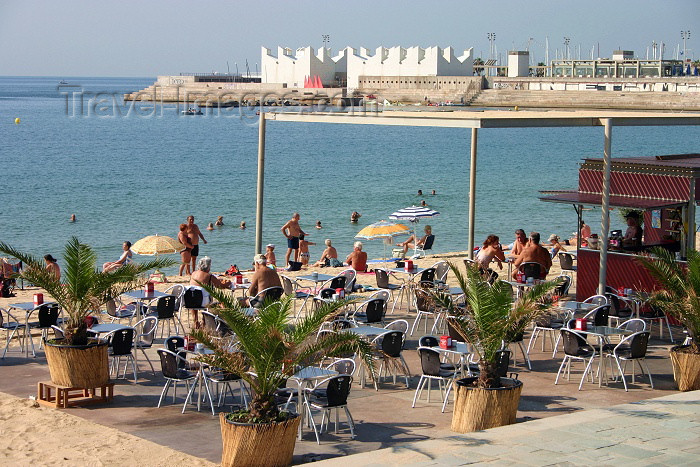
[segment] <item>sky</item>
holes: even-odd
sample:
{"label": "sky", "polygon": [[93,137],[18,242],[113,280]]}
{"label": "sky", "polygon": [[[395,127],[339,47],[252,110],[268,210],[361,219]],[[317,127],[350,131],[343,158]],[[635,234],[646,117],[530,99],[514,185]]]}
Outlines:
{"label": "sky", "polygon": [[334,52],[345,46],[375,48],[379,46],[453,46],[458,52],[473,46],[475,57],[488,58],[490,48],[487,33],[496,33],[495,46],[504,59],[509,49],[530,50],[536,61],[544,61],[546,37],[549,42],[550,60],[564,49],[564,37],[570,37],[570,54],[576,59],[580,45],[581,58],[590,58],[592,47],[596,56],[610,57],[615,49],[633,50],[638,57],[644,58],[653,41],[666,44],[665,58],[674,58],[678,43],[683,50],[681,31],[692,31],[687,44],[689,58],[700,59],[700,0],[600,0],[579,1],[511,0],[491,1],[335,0],[259,1],[114,1],[0,0],[0,76],[94,76],[151,77],[189,72],[227,72],[227,61],[231,72],[244,71],[246,59],[252,72],[260,62],[261,45],[276,51],[277,46],[296,48],[309,45],[316,48],[323,46],[322,35],[330,35],[330,46]]}

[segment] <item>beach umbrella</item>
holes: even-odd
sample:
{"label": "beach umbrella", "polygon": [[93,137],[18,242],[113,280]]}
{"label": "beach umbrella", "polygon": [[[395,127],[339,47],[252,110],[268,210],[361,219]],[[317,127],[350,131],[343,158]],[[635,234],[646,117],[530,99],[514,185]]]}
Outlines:
{"label": "beach umbrella", "polygon": [[391,243],[391,238],[396,236],[408,234],[410,230],[407,226],[383,220],[374,223],[363,228],[356,234],[355,238],[360,239],[366,239],[368,240],[380,238],[384,239],[384,259],[386,259],[386,245]]}
{"label": "beach umbrella", "polygon": [[142,255],[147,255],[170,254],[179,252],[185,248],[179,241],[167,236],[161,236],[156,234],[142,238],[132,245],[131,250],[136,253]]}
{"label": "beach umbrella", "polygon": [[441,213],[424,206],[417,206],[413,205],[399,210],[391,214],[389,218],[393,220],[409,220],[412,222],[418,222],[422,218],[428,218],[437,216]]}

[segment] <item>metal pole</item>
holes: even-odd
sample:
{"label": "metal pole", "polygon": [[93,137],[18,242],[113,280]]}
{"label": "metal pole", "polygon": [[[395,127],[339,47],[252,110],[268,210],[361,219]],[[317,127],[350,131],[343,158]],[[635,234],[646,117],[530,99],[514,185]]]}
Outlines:
{"label": "metal pole", "polygon": [[687,251],[691,249],[695,249],[695,235],[696,231],[695,222],[695,205],[696,201],[695,196],[696,182],[695,178],[690,178],[690,193],[687,211],[687,237],[686,235],[687,245],[684,252],[684,256],[687,256]]}
{"label": "metal pole", "polygon": [[475,199],[476,177],[477,146],[478,132],[478,128],[472,128],[471,139],[470,166],[469,202],[469,216],[468,239],[468,259],[474,259],[474,246],[475,224]]}
{"label": "metal pole", "polygon": [[266,123],[265,114],[261,108],[259,123],[258,157],[257,190],[256,217],[255,251],[255,254],[260,254],[262,250],[263,210],[264,169],[265,149],[265,127]]}
{"label": "metal pole", "polygon": [[611,166],[611,148],[612,126],[612,118],[602,119],[604,126],[605,139],[604,137],[604,155],[602,199],[602,205],[600,251],[600,262],[599,279],[598,294],[604,295],[606,285],[607,259],[609,231],[609,212],[610,190]]}

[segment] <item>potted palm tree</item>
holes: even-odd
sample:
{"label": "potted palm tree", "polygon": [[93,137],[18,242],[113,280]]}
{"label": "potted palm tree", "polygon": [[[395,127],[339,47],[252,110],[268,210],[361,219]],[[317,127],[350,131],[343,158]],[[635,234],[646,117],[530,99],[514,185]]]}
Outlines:
{"label": "potted palm tree", "polygon": [[479,373],[478,377],[459,380],[456,385],[454,410],[451,429],[455,431],[465,433],[514,423],[523,382],[515,379],[500,377],[499,372],[499,353],[514,336],[521,335],[531,321],[547,311],[548,306],[543,299],[557,285],[557,281],[543,282],[533,286],[513,303],[512,298],[512,287],[505,282],[497,281],[492,285],[482,279],[477,267],[468,267],[465,275],[451,262],[450,267],[465,295],[466,305],[464,309],[457,307],[448,294],[437,292],[433,294],[436,305],[448,311],[450,323],[471,347],[478,361]]}
{"label": "potted palm tree", "polygon": [[676,319],[685,327],[691,339],[690,344],[675,346],[670,349],[674,378],[680,391],[687,391],[700,389],[700,347],[698,340],[700,333],[700,253],[695,250],[687,250],[687,264],[677,262],[673,253],[665,249],[658,247],[651,250],[653,256],[647,257],[638,257],[638,260],[659,285],[659,289],[650,296],[650,303]]}
{"label": "potted palm tree", "polygon": [[220,414],[223,447],[222,466],[243,465],[288,465],[292,459],[297,430],[301,417],[280,411],[275,401],[276,390],[300,368],[316,365],[325,358],[354,352],[374,373],[369,342],[357,335],[349,332],[330,333],[319,339],[316,334],[325,321],[332,320],[348,302],[340,301],[325,304],[309,312],[294,324],[290,324],[293,311],[291,298],[285,297],[280,300],[265,302],[255,317],[246,315],[236,299],[227,293],[205,286],[209,293],[220,302],[219,316],[234,334],[237,341],[237,352],[231,352],[231,347],[226,340],[218,339],[202,330],[192,332],[195,338],[214,351],[212,355],[204,355],[198,358],[204,363],[241,377],[251,389],[251,400],[248,408],[234,412]]}
{"label": "potted palm tree", "polygon": [[142,284],[141,275],[151,269],[173,265],[173,260],[159,259],[137,264],[128,264],[109,272],[100,272],[97,268],[97,256],[90,246],[80,242],[76,237],[72,237],[64,247],[62,279],[47,269],[38,257],[20,251],[5,243],[0,243],[0,252],[19,259],[26,265],[18,277],[45,290],[61,308],[64,314],[64,338],[47,340],[46,345],[46,355],[53,384],[75,388],[93,388],[105,385],[109,379],[107,351],[107,342],[89,338],[87,332],[88,326],[86,318],[110,299],[135,288]]}

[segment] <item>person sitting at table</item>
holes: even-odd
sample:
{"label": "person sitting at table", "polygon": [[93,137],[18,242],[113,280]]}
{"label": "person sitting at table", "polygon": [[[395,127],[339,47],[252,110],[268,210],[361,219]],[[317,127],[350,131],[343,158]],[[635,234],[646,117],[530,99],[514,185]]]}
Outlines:
{"label": "person sitting at table", "polygon": [[482,247],[477,254],[475,259],[479,266],[481,274],[489,273],[489,275],[494,271],[490,268],[490,264],[494,258],[497,262],[499,269],[502,270],[502,262],[505,261],[505,257],[500,245],[500,240],[498,236],[494,235],[489,235],[483,243]]}
{"label": "person sitting at table", "polygon": [[267,266],[267,260],[265,256],[261,254],[256,254],[253,261],[254,267],[254,273],[251,279],[251,284],[248,290],[249,297],[245,297],[240,299],[242,305],[253,307],[259,302],[254,297],[261,291],[271,287],[282,287],[281,281],[276,271]]}
{"label": "person sitting at table", "polygon": [[545,279],[548,272],[552,265],[552,259],[549,252],[540,245],[540,234],[537,232],[531,232],[527,243],[522,252],[514,262],[514,270],[512,274],[513,279],[517,279],[517,274],[521,264],[527,262],[533,262],[541,264],[541,272],[540,279]]}
{"label": "person sitting at table", "polygon": [[46,264],[46,270],[53,272],[59,281],[61,276],[61,271],[56,259],[50,254],[46,254],[44,257]]}
{"label": "person sitting at table", "polygon": [[346,261],[355,271],[361,272],[365,272],[367,268],[367,253],[362,250],[363,246],[362,242],[358,241],[354,243],[354,251],[347,256]]}
{"label": "person sitting at table", "polygon": [[333,247],[330,239],[326,239],[325,242],[326,248],[323,252],[321,258],[311,266],[315,267],[341,267],[342,263],[338,259],[337,250]]}
{"label": "person sitting at table", "polygon": [[566,248],[559,242],[561,241],[559,236],[555,234],[551,234],[548,240],[550,248],[550,255],[553,259],[561,251],[566,251]]}
{"label": "person sitting at table", "polygon": [[635,211],[630,211],[625,217],[628,227],[622,241],[623,248],[634,249],[639,249],[642,245],[643,228],[639,224],[639,214]]}
{"label": "person sitting at table", "polygon": [[[395,244],[398,246],[403,247],[403,253],[405,257],[405,255],[409,249],[415,248],[416,242],[416,237],[413,233],[406,241]],[[417,240],[417,247],[423,247],[428,237],[428,236],[432,235],[432,229],[430,225],[426,225],[424,229],[425,235]]]}
{"label": "person sitting at table", "polygon": [[123,242],[123,252],[119,259],[113,262],[107,262],[103,264],[103,272],[115,270],[126,264],[131,263],[132,259],[132,253],[130,249],[132,244],[128,241]]}
{"label": "person sitting at table", "polygon": [[515,232],[515,241],[507,247],[510,249],[509,258],[513,260],[519,256],[522,252],[527,243],[527,238],[525,233],[523,229],[517,229]]}

